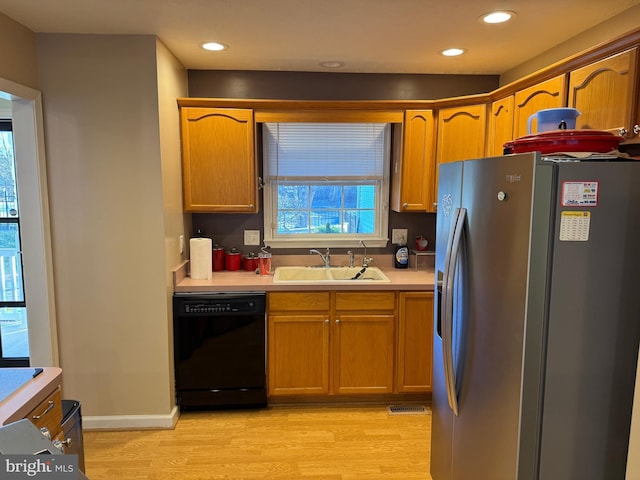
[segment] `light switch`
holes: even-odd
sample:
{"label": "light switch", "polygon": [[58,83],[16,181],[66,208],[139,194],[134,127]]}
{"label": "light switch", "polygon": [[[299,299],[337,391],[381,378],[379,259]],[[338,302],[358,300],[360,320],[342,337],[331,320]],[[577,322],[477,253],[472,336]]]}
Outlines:
{"label": "light switch", "polygon": [[248,245],[246,246],[253,245],[260,245],[260,230],[244,230],[244,245]]}

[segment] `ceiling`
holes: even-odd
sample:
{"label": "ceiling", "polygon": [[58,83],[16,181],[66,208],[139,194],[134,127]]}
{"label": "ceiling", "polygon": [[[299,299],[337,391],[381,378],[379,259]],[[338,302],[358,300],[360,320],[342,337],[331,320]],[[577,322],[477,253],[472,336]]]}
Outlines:
{"label": "ceiling", "polygon": [[[592,27],[638,4],[639,0],[334,0],[9,0],[0,0],[0,11],[36,33],[156,34],[188,69],[314,71],[386,73],[500,74]],[[515,19],[505,24],[485,25],[477,21],[480,15],[498,9],[517,11]],[[207,52],[198,47],[202,42],[213,40],[230,46],[224,52]],[[466,55],[449,59],[438,54],[440,50],[453,46],[467,49]],[[318,65],[324,61],[344,61],[344,66],[328,70]]]}

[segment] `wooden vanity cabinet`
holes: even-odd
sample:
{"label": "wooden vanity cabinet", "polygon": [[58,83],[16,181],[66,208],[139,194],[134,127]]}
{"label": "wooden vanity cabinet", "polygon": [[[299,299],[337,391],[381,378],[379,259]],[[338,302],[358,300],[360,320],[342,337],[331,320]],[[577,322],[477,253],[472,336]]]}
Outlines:
{"label": "wooden vanity cabinet", "polygon": [[[514,128],[513,126],[514,139],[527,135],[527,127],[529,116],[542,109],[566,107],[567,77],[566,73],[555,77],[519,91],[515,93],[514,118]],[[532,122],[532,132],[537,133],[537,122],[535,117]]]}
{"label": "wooden vanity cabinet", "polygon": [[255,136],[254,115],[252,109],[195,107],[184,107],[180,107],[181,128],[184,211],[190,212],[237,213],[254,213],[258,211],[258,182],[255,149]]}
{"label": "wooden vanity cabinet", "polygon": [[634,132],[634,128],[638,123],[638,86],[638,49],[637,47],[590,64],[570,72],[569,77],[569,85],[568,106],[578,109],[582,114],[576,119],[576,128],[587,129],[606,130],[629,139],[638,138],[639,131]]}
{"label": "wooden vanity cabinet", "polygon": [[398,334],[396,388],[397,392],[431,392],[432,386],[432,360],[433,326],[434,292],[400,292],[398,300]]}
{"label": "wooden vanity cabinet", "polygon": [[407,110],[404,114],[404,124],[394,124],[394,138],[393,169],[391,189],[391,210],[398,212],[434,212],[436,188],[435,177],[436,170],[435,163],[435,144],[436,140],[434,115],[432,110]]}

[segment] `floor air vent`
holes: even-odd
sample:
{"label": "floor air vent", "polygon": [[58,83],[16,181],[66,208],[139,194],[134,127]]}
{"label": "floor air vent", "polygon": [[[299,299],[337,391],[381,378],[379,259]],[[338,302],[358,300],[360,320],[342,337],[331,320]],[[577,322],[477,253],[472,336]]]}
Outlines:
{"label": "floor air vent", "polygon": [[392,405],[387,407],[388,413],[390,415],[425,415],[430,413],[430,410],[426,406],[418,405]]}

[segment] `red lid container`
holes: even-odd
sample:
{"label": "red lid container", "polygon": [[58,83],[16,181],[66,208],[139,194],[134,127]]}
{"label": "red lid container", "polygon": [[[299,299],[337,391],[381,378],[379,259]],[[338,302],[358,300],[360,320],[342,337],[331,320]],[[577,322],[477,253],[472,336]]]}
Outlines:
{"label": "red lid container", "polygon": [[512,153],[523,153],[527,152],[538,151],[544,154],[566,152],[583,152],[606,153],[616,150],[624,138],[605,131],[584,129],[580,130],[558,130],[543,132],[532,135],[524,136],[504,144],[505,154]]}
{"label": "red lid container", "polygon": [[241,253],[235,247],[225,253],[225,270],[232,271],[241,270]]}

